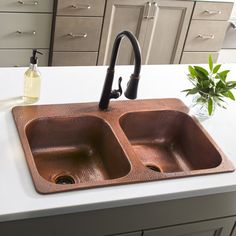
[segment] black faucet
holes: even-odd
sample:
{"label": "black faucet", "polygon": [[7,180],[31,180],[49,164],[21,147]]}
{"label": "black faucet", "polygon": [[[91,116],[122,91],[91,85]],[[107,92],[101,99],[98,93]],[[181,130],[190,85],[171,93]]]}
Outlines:
{"label": "black faucet", "polygon": [[141,66],[141,52],[140,47],[138,41],[134,35],[130,32],[128,31],[124,31],[120,33],[119,33],[116,38],[113,45],[113,48],[111,56],[110,64],[108,68],[102,93],[99,104],[99,109],[104,110],[108,108],[109,102],[111,98],[115,98],[116,99],[120,97],[122,93],[121,82],[122,78],[120,76],[119,81],[119,89],[111,91],[112,87],[115,70],[114,70],[116,62],[118,52],[121,41],[125,36],[129,39],[132,45],[134,53],[135,61],[134,71],[132,75],[131,74],[130,79],[127,85],[127,88],[124,94],[125,94],[126,98],[131,99],[136,99],[137,95],[137,91]]}

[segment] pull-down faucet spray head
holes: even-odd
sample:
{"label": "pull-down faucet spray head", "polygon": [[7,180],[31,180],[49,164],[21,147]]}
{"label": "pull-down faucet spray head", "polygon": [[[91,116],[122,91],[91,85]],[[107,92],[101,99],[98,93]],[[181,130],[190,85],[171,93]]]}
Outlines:
{"label": "pull-down faucet spray head", "polygon": [[127,88],[124,94],[129,99],[136,99],[140,72],[141,68],[141,52],[140,47],[138,41],[134,35],[130,32],[128,31],[124,31],[120,33],[119,33],[116,38],[114,42],[113,49],[112,51],[110,64],[107,70],[107,72],[103,89],[101,97],[99,104],[99,108],[102,110],[108,109],[109,101],[112,97],[116,99],[121,96],[122,92],[121,83],[121,77],[119,80],[119,88],[120,89],[111,91],[113,82],[114,74],[115,70],[114,70],[118,52],[121,41],[125,36],[129,39],[133,48],[135,61],[134,71],[130,78],[130,79],[127,85]]}

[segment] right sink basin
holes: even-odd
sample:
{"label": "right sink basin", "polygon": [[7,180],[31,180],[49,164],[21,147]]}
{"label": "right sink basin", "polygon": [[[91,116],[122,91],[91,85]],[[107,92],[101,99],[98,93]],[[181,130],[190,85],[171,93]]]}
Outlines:
{"label": "right sink basin", "polygon": [[123,115],[120,120],[120,124],[124,132],[131,144],[136,155],[145,166],[153,171],[166,173],[177,172],[181,172],[206,169],[213,168],[219,166],[222,161],[221,155],[216,148],[207,137],[192,118],[185,113],[173,110],[165,110],[161,111],[157,111],[133,112]]}

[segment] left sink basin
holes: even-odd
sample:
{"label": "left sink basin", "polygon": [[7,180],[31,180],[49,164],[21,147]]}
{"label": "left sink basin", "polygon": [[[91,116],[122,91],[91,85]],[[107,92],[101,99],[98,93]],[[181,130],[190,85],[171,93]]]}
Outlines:
{"label": "left sink basin", "polygon": [[25,136],[25,138],[21,138],[29,167],[37,190],[42,193],[63,191],[78,188],[83,188],[102,185],[112,182],[116,179],[127,175],[130,170],[130,164],[112,130],[108,124],[101,118],[94,116],[80,116],[78,117],[45,117],[33,119],[25,125],[24,132],[20,134]]}
{"label": "left sink basin", "polygon": [[29,123],[26,127],[26,134],[37,170],[42,177],[51,182],[59,184],[95,182],[103,180],[119,178],[127,174],[130,167],[128,162],[109,126],[101,119],[96,117],[86,117],[58,118],[44,118],[35,120]]}

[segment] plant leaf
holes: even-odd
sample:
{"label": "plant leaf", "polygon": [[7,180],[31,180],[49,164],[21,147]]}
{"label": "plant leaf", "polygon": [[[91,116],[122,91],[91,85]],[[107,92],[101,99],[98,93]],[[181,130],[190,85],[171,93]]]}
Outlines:
{"label": "plant leaf", "polygon": [[226,84],[225,86],[224,81],[223,83],[221,79],[216,85],[215,89],[217,93],[222,91],[222,90],[226,88]]}
{"label": "plant leaf", "polygon": [[192,89],[184,89],[186,90],[182,90],[181,92],[188,92]]}
{"label": "plant leaf", "polygon": [[195,71],[199,72],[200,70],[207,78],[209,74],[207,70],[202,67],[198,66],[194,66]]}
{"label": "plant leaf", "polygon": [[193,67],[192,66],[188,66],[188,68],[189,72],[193,79],[196,75],[196,73]]}
{"label": "plant leaf", "polygon": [[232,92],[231,91],[227,91],[227,92],[223,94],[224,96],[230,98],[230,99],[235,101],[235,98]]}
{"label": "plant leaf", "polygon": [[228,81],[227,83],[226,81],[226,85],[228,89],[232,89],[236,87],[236,81]]}
{"label": "plant leaf", "polygon": [[209,98],[208,101],[208,114],[211,115],[213,110],[213,103],[212,98]]}
{"label": "plant leaf", "polygon": [[209,54],[208,62],[210,71],[214,70],[213,69],[213,63],[212,56],[213,55]]}
{"label": "plant leaf", "polygon": [[217,73],[221,66],[221,64],[219,64],[215,66],[213,70],[214,75],[216,73]]}
{"label": "plant leaf", "polygon": [[230,70],[226,70],[224,71],[223,71],[219,73],[218,72],[218,76],[221,77],[219,78],[225,81],[228,73],[230,72]]}
{"label": "plant leaf", "polygon": [[209,88],[211,83],[211,81],[209,80],[204,80],[204,82],[203,80],[201,84],[203,89],[205,88]]}
{"label": "plant leaf", "polygon": [[187,97],[187,95],[191,95],[195,94],[199,92],[199,88],[197,87],[190,89],[186,95]]}

